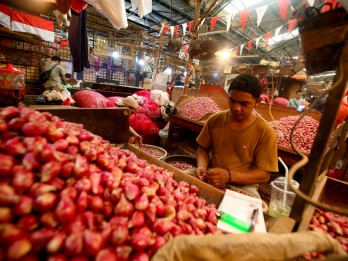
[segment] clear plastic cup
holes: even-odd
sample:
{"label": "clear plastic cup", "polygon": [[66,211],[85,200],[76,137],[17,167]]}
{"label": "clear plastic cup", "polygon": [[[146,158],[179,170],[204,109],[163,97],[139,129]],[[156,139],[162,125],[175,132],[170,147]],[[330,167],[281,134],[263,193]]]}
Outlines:
{"label": "clear plastic cup", "polygon": [[[285,184],[286,180],[284,177],[280,177],[271,182],[271,195],[268,213],[268,215],[272,216],[276,218],[280,217],[281,215],[288,216],[289,216],[296,195],[289,185],[290,184]],[[292,179],[292,184],[297,188],[299,187],[299,183],[297,181],[293,180]]]}

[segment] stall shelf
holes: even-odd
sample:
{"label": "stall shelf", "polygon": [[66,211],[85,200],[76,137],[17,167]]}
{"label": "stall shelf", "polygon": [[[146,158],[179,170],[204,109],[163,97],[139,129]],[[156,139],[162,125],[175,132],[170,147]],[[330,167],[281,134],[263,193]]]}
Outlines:
{"label": "stall shelf", "polygon": [[[190,90],[190,95],[184,95],[179,98],[176,104],[179,112],[175,115],[170,114],[168,120],[170,123],[168,138],[169,144],[173,142],[173,137],[176,127],[180,127],[199,134],[210,114],[206,115],[197,121],[180,116],[180,108],[190,101],[197,97],[204,96],[210,97],[212,99],[218,104],[221,110],[225,110],[228,109],[228,102],[226,93],[221,86],[211,86],[203,85],[201,89],[197,90]],[[258,103],[255,109],[266,121],[278,120],[282,117],[293,116],[298,116],[302,114],[294,109],[296,108],[290,108],[276,105],[272,105],[271,110],[273,118],[271,116],[269,112],[269,105]],[[293,149],[280,146],[278,146],[278,154],[283,159],[286,164],[291,166],[301,158]],[[321,113],[314,110],[310,110],[307,115],[319,121],[321,117]]]}

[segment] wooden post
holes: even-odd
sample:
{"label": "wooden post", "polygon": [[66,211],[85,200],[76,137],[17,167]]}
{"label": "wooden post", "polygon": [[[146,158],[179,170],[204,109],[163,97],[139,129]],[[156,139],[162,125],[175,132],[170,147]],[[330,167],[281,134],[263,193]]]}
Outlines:
{"label": "wooden post", "polygon": [[[158,70],[159,64],[159,62],[160,54],[162,50],[163,38],[163,34],[162,30],[160,30],[160,34],[159,43],[157,50],[155,64],[156,64],[155,67],[153,75],[153,84],[155,81],[156,75]],[[166,25],[166,21],[164,19],[163,24],[164,27]]]}
{"label": "wooden post", "polygon": [[[194,22],[192,30],[193,39],[197,39],[198,37],[198,28],[203,19],[206,17],[214,5],[216,4],[217,0],[214,0],[206,11],[200,19],[200,11],[202,4],[203,0],[196,0],[195,11],[195,15]],[[189,58],[186,66],[186,70],[187,74],[185,79],[183,95],[188,95],[188,93],[189,85],[192,73],[193,68],[193,58],[189,53]]]}
{"label": "wooden post", "polygon": [[[333,87],[329,92],[326,105],[319,124],[318,131],[309,156],[309,160],[305,168],[305,175],[303,175],[299,189],[305,194],[309,196],[312,196],[315,190],[315,184],[317,180],[321,166],[322,165],[329,138],[336,120],[336,117],[339,109],[340,103],[343,97],[348,77],[346,73],[348,70],[348,43],[346,43],[342,49],[342,51],[337,69]],[[305,213],[304,212],[306,205],[306,201],[303,199],[297,196],[291,210],[290,217],[295,219],[297,226]]]}

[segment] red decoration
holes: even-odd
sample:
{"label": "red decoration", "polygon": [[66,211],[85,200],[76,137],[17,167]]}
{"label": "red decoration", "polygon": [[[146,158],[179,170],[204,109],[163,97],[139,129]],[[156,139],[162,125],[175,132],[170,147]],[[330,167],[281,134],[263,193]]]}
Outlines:
{"label": "red decoration", "polygon": [[78,13],[79,13],[85,9],[86,9],[88,5],[85,1],[81,0],[71,0],[70,3],[70,7],[75,11]]}
{"label": "red decoration", "polygon": [[219,19],[219,17],[212,17],[210,23],[210,31],[212,32],[216,24],[216,23]]}
{"label": "red decoration", "polygon": [[62,41],[61,39],[60,46],[60,47],[64,48],[62,47],[68,47],[69,45],[69,43],[67,39],[63,39]]}
{"label": "red decoration", "polygon": [[288,32],[291,32],[295,26],[297,22],[297,20],[295,19],[291,20],[288,22]]}
{"label": "red decoration", "polygon": [[245,28],[246,22],[250,14],[250,11],[248,10],[246,10],[240,13],[240,19],[242,30],[246,29]]}
{"label": "red decoration", "polygon": [[[328,3],[332,5],[332,9],[338,8],[341,7],[340,2],[339,4],[338,0],[325,0],[324,3]],[[331,9],[330,5],[324,5],[321,10],[322,13],[326,12],[331,10]]]}
{"label": "red decoration", "polygon": [[247,45],[248,45],[248,53],[250,53],[250,50],[253,44],[253,42],[254,41],[250,40]]}
{"label": "red decoration", "polygon": [[191,31],[191,27],[192,29],[193,23],[195,21],[190,21],[188,24],[188,29],[190,33]]}
{"label": "red decoration", "polygon": [[236,56],[237,54],[238,56],[239,47],[238,45],[235,49]]}
{"label": "red decoration", "polygon": [[168,26],[164,26],[163,31],[163,35],[167,35],[166,34],[169,28]]}
{"label": "red decoration", "polygon": [[286,18],[287,11],[289,6],[289,0],[278,0],[278,3],[280,11],[281,16],[284,21]]}
{"label": "red decoration", "polygon": [[178,34],[179,25],[177,25],[174,27],[174,31],[176,37]]}
{"label": "red decoration", "polygon": [[272,34],[272,32],[269,32],[265,34],[266,44],[265,46],[267,47],[268,46],[268,42]]}

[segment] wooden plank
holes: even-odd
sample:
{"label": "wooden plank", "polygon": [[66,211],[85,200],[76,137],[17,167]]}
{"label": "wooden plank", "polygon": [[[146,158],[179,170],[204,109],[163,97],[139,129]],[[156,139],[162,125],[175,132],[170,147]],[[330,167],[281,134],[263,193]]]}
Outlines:
{"label": "wooden plank", "polygon": [[192,185],[196,185],[199,189],[198,197],[199,196],[205,199],[210,203],[214,203],[217,207],[221,203],[224,193],[212,186],[200,180],[181,171],[167,163],[151,156],[149,154],[145,153],[136,147],[127,143],[124,148],[131,150],[138,157],[146,160],[150,163],[154,164],[167,170],[174,173],[174,179],[177,181],[185,181]]}
{"label": "wooden plank", "polygon": [[128,109],[124,108],[81,108],[70,106],[34,105],[29,107],[39,111],[44,111],[49,112],[53,115],[57,116],[65,120],[70,122],[79,123],[83,124],[86,129],[97,135],[98,135],[112,143],[123,143],[128,142],[129,136],[129,128]]}
{"label": "wooden plank", "polygon": [[[308,204],[307,204],[304,211],[303,211],[301,220],[297,228],[298,233],[299,232],[303,231],[307,231],[313,215],[316,208],[315,206]],[[323,176],[318,182],[318,184],[316,184],[316,189],[312,197],[313,200],[318,201],[326,183],[327,177],[328,176]],[[297,211],[296,209],[293,211]],[[300,213],[297,215],[301,215]]]}

